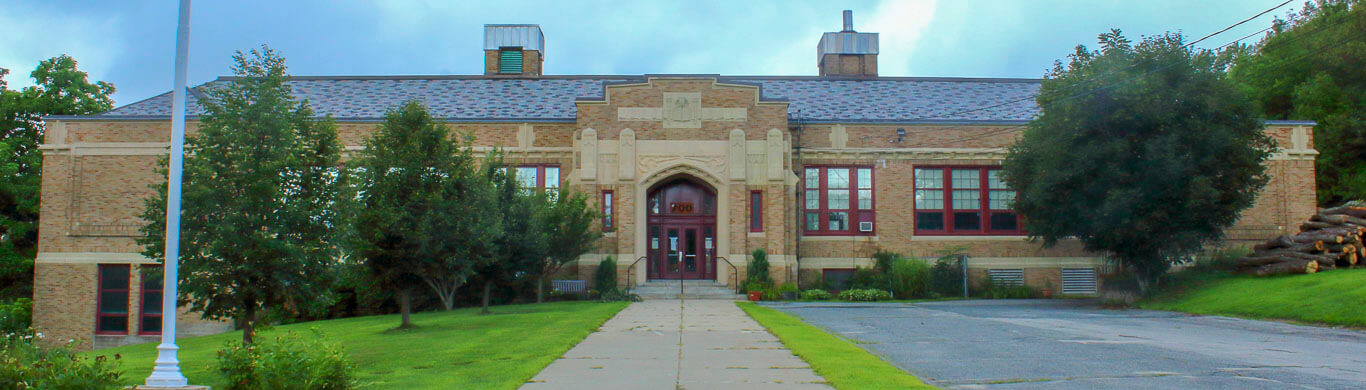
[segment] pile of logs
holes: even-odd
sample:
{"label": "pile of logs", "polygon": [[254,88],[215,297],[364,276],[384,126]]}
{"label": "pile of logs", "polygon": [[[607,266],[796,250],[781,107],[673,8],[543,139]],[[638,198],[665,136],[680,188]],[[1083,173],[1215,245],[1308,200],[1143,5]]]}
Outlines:
{"label": "pile of logs", "polygon": [[1353,201],[1340,206],[1321,210],[1298,228],[1300,232],[1293,235],[1282,235],[1253,247],[1254,253],[1237,260],[1236,265],[1240,271],[1261,276],[1287,274],[1301,274],[1356,266],[1360,260],[1366,266],[1366,244],[1362,243],[1366,232],[1366,202]]}

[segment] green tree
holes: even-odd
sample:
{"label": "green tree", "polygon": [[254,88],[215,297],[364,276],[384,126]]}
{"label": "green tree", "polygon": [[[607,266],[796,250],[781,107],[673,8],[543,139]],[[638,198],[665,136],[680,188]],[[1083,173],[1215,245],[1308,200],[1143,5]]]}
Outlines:
{"label": "green tree", "polygon": [[539,262],[532,265],[539,277],[537,285],[537,302],[543,302],[545,281],[567,264],[576,260],[581,256],[589,252],[601,237],[602,233],[594,223],[602,215],[590,207],[584,195],[571,192],[562,186],[557,195],[545,198],[547,202],[542,213],[540,225],[544,228],[547,241],[547,253]]}
{"label": "green tree", "polygon": [[453,309],[456,291],[468,280],[476,267],[491,260],[495,250],[494,243],[502,234],[501,220],[495,207],[493,187],[482,175],[468,142],[463,145],[453,137],[446,126],[435,121],[421,103],[410,101],[398,109],[390,111],[366,144],[366,148],[357,162],[357,174],[360,191],[360,207],[354,228],[357,234],[356,253],[381,285],[396,293],[402,318],[400,328],[410,327],[411,298],[413,290],[424,283],[436,293],[447,310]]}
{"label": "green tree", "polygon": [[63,55],[40,62],[31,75],[36,85],[19,90],[9,90],[4,78],[10,71],[0,67],[0,287],[0,300],[31,295],[33,262],[37,248],[37,225],[39,214],[42,153],[37,148],[43,142],[44,130],[43,115],[81,115],[101,113],[112,109],[113,102],[110,96],[114,91],[113,85],[105,82],[90,83],[86,73],[78,70],[76,61],[68,56]]}
{"label": "green tree", "polygon": [[498,282],[511,281],[523,276],[537,277],[535,265],[544,259],[548,250],[548,242],[545,227],[541,226],[539,214],[544,212],[547,202],[545,193],[537,190],[520,188],[514,171],[504,164],[500,153],[490,153],[484,161],[484,177],[492,184],[495,191],[495,205],[502,219],[503,233],[495,242],[497,250],[492,261],[483,264],[475,271],[483,286],[481,301],[481,314],[487,314],[494,284]]}
{"label": "green tree", "polygon": [[[307,101],[293,102],[284,60],[268,47],[246,53],[236,52],[233,70],[238,77],[226,85],[209,88],[196,134],[187,135],[182,197],[180,301],[209,319],[235,318],[243,330],[243,343],[251,344],[259,321],[271,310],[321,311],[329,302],[331,269],[338,264],[338,250],[332,239],[343,226],[349,190],[339,168],[341,147],[332,119],[317,119]],[[139,241],[145,255],[164,261],[166,186],[163,182],[148,203],[143,218],[149,221]]]}
{"label": "green tree", "polygon": [[1360,63],[1366,62],[1366,11],[1359,0],[1317,0],[1306,4],[1300,12],[1276,21],[1271,32],[1261,41],[1238,55],[1229,74],[1255,102],[1269,119],[1315,120],[1317,124],[1314,129],[1313,144],[1320,153],[1316,160],[1316,178],[1319,205],[1331,205],[1354,199],[1366,199],[1366,98],[1366,72],[1362,72]]}
{"label": "green tree", "polygon": [[1042,83],[1037,100],[1041,113],[1029,124],[1004,161],[1004,179],[1019,192],[1014,207],[1024,218],[1031,236],[1050,246],[1070,237],[1078,238],[1088,250],[1109,253],[1118,263],[1135,273],[1145,289],[1169,268],[1172,261],[1222,237],[1223,230],[1235,223],[1241,211],[1250,206],[1267,180],[1262,163],[1269,158],[1273,145],[1250,101],[1226,78],[1213,53],[1189,50],[1178,33],[1146,37],[1135,47],[1116,30],[1099,36],[1100,50],[1092,52],[1079,45],[1065,66],[1060,60]]}

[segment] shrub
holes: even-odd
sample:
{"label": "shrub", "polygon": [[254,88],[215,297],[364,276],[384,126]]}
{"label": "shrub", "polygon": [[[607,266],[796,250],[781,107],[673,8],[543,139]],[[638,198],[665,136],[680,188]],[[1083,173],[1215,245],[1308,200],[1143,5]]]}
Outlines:
{"label": "shrub", "polygon": [[832,295],[828,291],[820,289],[812,289],[801,292],[800,297],[803,300],[828,300],[832,298]]}
{"label": "shrub", "polygon": [[16,334],[25,333],[30,326],[32,313],[32,300],[28,298],[20,298],[10,303],[0,303],[0,335]]}
{"label": "shrub", "polygon": [[889,277],[889,286],[896,297],[904,299],[908,298],[925,297],[929,295],[929,291],[931,275],[931,269],[925,262],[914,259],[899,259],[892,264]]}
{"label": "shrub", "polygon": [[76,341],[66,345],[45,348],[36,344],[42,335],[24,331],[0,335],[0,388],[7,389],[121,389],[120,355],[114,355],[112,359],[105,356],[90,358],[82,357],[73,351]]}
{"label": "shrub", "polygon": [[780,300],[781,296],[780,291],[775,287],[768,287],[763,289],[761,295],[761,299],[767,301],[775,301]]}
{"label": "shrub", "polygon": [[888,274],[897,260],[903,257],[898,253],[884,250],[880,250],[873,255],[875,262],[873,269],[882,274]]}
{"label": "shrub", "polygon": [[963,292],[963,283],[964,279],[961,267],[960,260],[956,257],[940,257],[930,271],[930,290],[935,294],[942,296],[962,296]]}
{"label": "shrub", "polygon": [[1195,273],[1209,273],[1229,271],[1234,271],[1238,259],[1247,255],[1252,252],[1248,248],[1242,247],[1233,247],[1229,248],[1215,248],[1204,252],[1192,258],[1186,263],[1187,267],[1183,271]]}
{"label": "shrub", "polygon": [[642,298],[638,294],[620,291],[618,290],[613,290],[601,294],[597,297],[597,301],[602,302],[617,302],[621,301],[628,302],[641,302]]}
{"label": "shrub", "polygon": [[612,256],[607,256],[600,264],[594,275],[595,289],[604,295],[618,290],[617,279],[617,264]]}
{"label": "shrub", "polygon": [[994,299],[1022,299],[1035,298],[1040,296],[1040,292],[1026,285],[1005,285],[994,283],[992,279],[988,276],[983,281],[977,295],[987,298]]}
{"label": "shrub", "polygon": [[860,267],[855,269],[854,275],[849,279],[849,289],[872,289],[885,290],[887,286],[887,278],[885,274],[879,272],[874,269]]}
{"label": "shrub", "polygon": [[789,282],[787,283],[783,283],[779,288],[779,292],[782,293],[796,292],[800,292],[799,288],[793,283]]}
{"label": "shrub", "polygon": [[840,292],[839,297],[841,300],[848,301],[875,301],[886,300],[891,298],[890,294],[886,291],[873,289],[851,289]]}
{"label": "shrub", "polygon": [[766,251],[761,248],[753,251],[749,262],[747,266],[746,280],[750,282],[757,282],[766,287],[772,285],[772,280],[769,273],[769,263],[767,260]]}
{"label": "shrub", "polygon": [[333,344],[325,341],[321,332],[314,327],[314,338],[304,339],[291,332],[273,339],[247,346],[235,341],[229,341],[218,353],[218,368],[227,380],[229,390],[283,389],[318,390],[351,389],[356,385],[353,373],[355,366],[340,348]]}

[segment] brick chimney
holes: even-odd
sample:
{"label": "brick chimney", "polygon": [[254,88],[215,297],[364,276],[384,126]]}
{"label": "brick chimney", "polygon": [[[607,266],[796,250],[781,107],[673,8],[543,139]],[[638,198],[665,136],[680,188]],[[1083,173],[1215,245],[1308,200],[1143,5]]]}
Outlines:
{"label": "brick chimney", "polygon": [[484,27],[485,75],[506,76],[541,76],[544,57],[544,36],[539,26],[534,24],[486,24]]}
{"label": "brick chimney", "polygon": [[836,76],[877,77],[878,33],[860,33],[855,31],[853,26],[852,10],[844,10],[843,15],[843,29],[839,32],[828,32],[823,34],[818,45],[818,67],[820,76]]}

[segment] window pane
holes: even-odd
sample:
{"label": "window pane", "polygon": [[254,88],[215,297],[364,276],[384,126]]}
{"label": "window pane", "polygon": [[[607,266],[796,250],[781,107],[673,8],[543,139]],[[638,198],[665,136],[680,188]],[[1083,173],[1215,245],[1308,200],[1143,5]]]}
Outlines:
{"label": "window pane", "polygon": [[915,187],[919,189],[938,189],[943,188],[943,170],[937,169],[914,169],[915,179]]}
{"label": "window pane", "polygon": [[1018,222],[1014,213],[992,213],[990,217],[991,230],[1000,230],[1009,231],[1018,230]]}
{"label": "window pane", "polygon": [[859,168],[858,171],[857,184],[858,188],[863,189],[871,189],[872,187],[871,169],[867,168]]}
{"label": "window pane", "polygon": [[1016,192],[1009,190],[992,190],[989,194],[989,208],[997,210],[1007,210],[1012,207],[1016,196]]}
{"label": "window pane", "polygon": [[916,228],[920,230],[944,230],[944,220],[942,212],[918,212],[916,215]]}
{"label": "window pane", "polygon": [[952,171],[952,186],[956,189],[975,189],[980,188],[980,171],[975,169],[967,170],[956,169]]}
{"label": "window pane", "polygon": [[872,190],[858,190],[858,208],[863,210],[867,210],[872,208]]}
{"label": "window pane", "polygon": [[849,196],[850,194],[848,190],[837,190],[833,189],[827,191],[827,208],[832,209],[849,209]]}
{"label": "window pane", "polygon": [[816,231],[820,230],[819,219],[819,214],[815,212],[807,212],[806,215],[806,225],[805,229],[808,231]]}
{"label": "window pane", "polygon": [[143,333],[161,333],[161,316],[152,316],[150,317],[143,317],[140,331]]}
{"label": "window pane", "polygon": [[805,187],[814,189],[815,188],[819,188],[819,168],[807,168],[805,176]]}
{"label": "window pane", "polygon": [[161,267],[143,266],[141,277],[141,285],[143,290],[163,290],[162,276],[164,275]]}
{"label": "window pane", "polygon": [[917,190],[915,193],[915,207],[918,209],[943,209],[943,190]]}
{"label": "window pane", "polygon": [[550,188],[558,188],[560,183],[559,167],[545,167],[545,187]]}
{"label": "window pane", "polygon": [[980,199],[980,192],[976,190],[955,190],[953,193],[953,208],[959,210],[973,210],[981,208]]}
{"label": "window pane", "polygon": [[752,192],[750,201],[751,209],[751,216],[750,214],[751,223],[750,227],[752,231],[762,231],[762,197],[760,192]]}
{"label": "window pane", "polygon": [[142,308],[143,314],[162,314],[162,294],[159,292],[150,292],[143,294],[143,306]]}
{"label": "window pane", "polygon": [[828,225],[830,231],[843,231],[848,229],[848,212],[832,212],[828,214],[829,220]]}
{"label": "window pane", "polygon": [[103,316],[99,318],[98,330],[102,332],[127,332],[127,318],[123,316]]}
{"label": "window pane", "polygon": [[849,182],[849,170],[841,168],[827,168],[827,183],[826,181],[827,188],[834,189],[839,189],[848,188]]}
{"label": "window pane", "polygon": [[998,169],[988,170],[988,185],[990,189],[1007,189],[1009,188],[1000,176],[1002,171]]}
{"label": "window pane", "polygon": [[100,303],[99,312],[103,314],[126,314],[128,311],[128,292],[100,292]]}
{"label": "window pane", "polygon": [[820,190],[805,190],[805,208],[810,210],[819,209],[820,206],[819,197]]}
{"label": "window pane", "polygon": [[981,230],[981,216],[980,212],[955,212],[953,214],[955,231],[974,230]]}
{"label": "window pane", "polygon": [[518,167],[516,170],[516,178],[520,188],[533,188],[537,187],[537,167]]}
{"label": "window pane", "polygon": [[106,290],[125,290],[129,289],[130,281],[130,270],[129,266],[111,265],[109,266],[100,266],[100,274],[101,278],[100,287]]}

